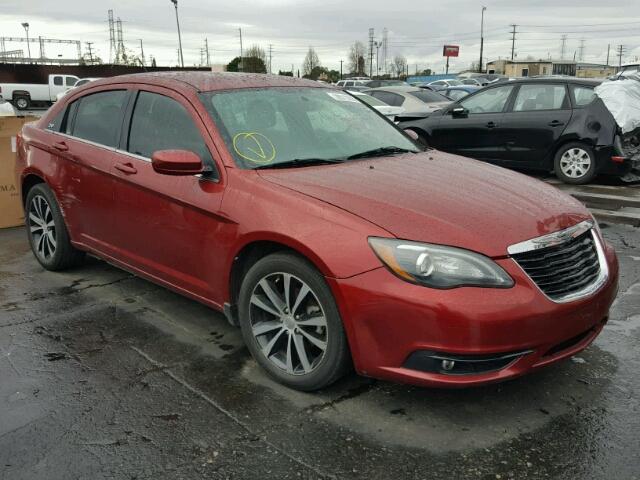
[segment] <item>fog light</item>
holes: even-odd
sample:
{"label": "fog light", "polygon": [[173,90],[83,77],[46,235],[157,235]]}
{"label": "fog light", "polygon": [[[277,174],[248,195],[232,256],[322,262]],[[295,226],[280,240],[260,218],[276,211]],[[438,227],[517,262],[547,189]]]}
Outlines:
{"label": "fog light", "polygon": [[455,361],[451,360],[442,360],[442,369],[446,371],[449,371],[453,369],[455,365]]}

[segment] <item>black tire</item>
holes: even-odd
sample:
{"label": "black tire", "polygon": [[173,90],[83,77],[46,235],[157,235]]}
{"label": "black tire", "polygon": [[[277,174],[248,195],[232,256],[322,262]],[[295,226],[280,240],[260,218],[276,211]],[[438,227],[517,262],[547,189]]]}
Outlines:
{"label": "black tire", "polygon": [[[240,291],[238,304],[239,320],[244,340],[255,360],[277,381],[289,387],[303,391],[311,391],[320,389],[336,381],[350,369],[351,359],[347,341],[338,309],[330,289],[321,274],[306,260],[294,254],[288,253],[276,253],[261,259],[250,268],[243,280]],[[252,297],[262,289],[260,282],[266,279],[276,278],[271,285],[281,301],[285,299],[284,290],[276,292],[278,288],[277,277],[285,275],[290,277],[290,305],[294,303],[302,288],[296,292],[295,284],[308,286],[311,292],[304,297],[307,304],[300,303],[298,308],[282,308],[297,327],[293,330],[286,330],[287,321],[284,317],[272,316],[252,303]],[[265,343],[269,343],[281,333],[281,337],[274,345],[280,345],[286,350],[287,342],[294,345],[291,356],[297,361],[295,367],[299,372],[286,370],[274,361],[279,354],[267,356],[263,351]],[[302,327],[294,321],[294,317],[302,322],[311,318],[326,318],[326,327]],[[278,324],[274,333],[270,338],[271,333],[254,336],[254,328],[256,324],[260,325],[264,323]],[[317,349],[305,332],[319,333],[326,341],[324,350]],[[307,368],[304,367],[296,340],[303,343],[304,356],[307,361]],[[321,315],[317,315],[318,311],[310,313],[310,303],[319,305]],[[253,322],[261,315],[268,317],[268,322]],[[314,352],[323,352],[309,364]],[[295,314],[299,311],[303,311],[302,316]],[[303,341],[303,333],[307,335]]]}
{"label": "black tire", "polygon": [[71,244],[68,232],[58,204],[50,188],[43,182],[32,187],[28,192],[25,204],[25,220],[29,242],[35,257],[44,268],[51,271],[58,271],[73,267],[82,263],[85,257],[85,253],[74,248]]}
{"label": "black tire", "polygon": [[[554,172],[558,179],[567,184],[581,185],[589,183],[595,178],[597,168],[595,155],[593,149],[585,143],[579,142],[570,142],[560,147],[556,153],[554,160]],[[584,166],[588,156],[588,168]]]}
{"label": "black tire", "polygon": [[30,107],[31,103],[29,96],[21,95],[15,97],[13,102],[15,106],[18,110],[26,110]]}

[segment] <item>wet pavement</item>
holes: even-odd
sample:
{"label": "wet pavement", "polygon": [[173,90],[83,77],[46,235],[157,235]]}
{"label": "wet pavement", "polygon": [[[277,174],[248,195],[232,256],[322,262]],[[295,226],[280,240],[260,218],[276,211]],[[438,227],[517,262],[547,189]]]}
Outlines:
{"label": "wet pavement", "polygon": [[293,392],[270,381],[252,361],[236,330],[218,313],[92,258],[83,267],[64,273],[45,272],[31,256],[23,229],[0,230],[0,479],[146,479],[247,478],[487,479],[528,478],[594,479],[640,479],[640,230],[620,225],[605,225],[602,231],[618,252],[621,264],[621,290],[607,326],[594,344],[575,358],[511,382],[480,388],[452,391],[425,389],[350,376],[316,395]]}

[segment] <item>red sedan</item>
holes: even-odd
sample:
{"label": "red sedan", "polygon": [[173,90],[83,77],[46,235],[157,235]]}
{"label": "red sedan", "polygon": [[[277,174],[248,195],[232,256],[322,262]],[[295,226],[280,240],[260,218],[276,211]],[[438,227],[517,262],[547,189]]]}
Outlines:
{"label": "red sedan", "polygon": [[491,165],[423,148],[374,110],[348,94],[311,81],[263,75],[192,73],[131,75],[96,81],[70,92],[38,122],[25,126],[18,143],[18,168],[30,244],[39,263],[48,270],[59,270],[80,264],[86,252],[224,312],[229,321],[240,326],[249,350],[262,367],[283,384],[302,390],[316,390],[336,380],[352,366],[363,375],[430,386],[468,386],[509,379],[575,354],[589,345],[602,329],[617,291],[618,266],[614,250],[605,243],[594,219],[579,202],[543,183]]}

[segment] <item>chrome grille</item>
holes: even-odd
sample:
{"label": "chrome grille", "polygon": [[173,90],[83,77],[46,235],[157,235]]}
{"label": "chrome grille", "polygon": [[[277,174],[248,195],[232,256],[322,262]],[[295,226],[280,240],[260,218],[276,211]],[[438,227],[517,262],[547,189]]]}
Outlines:
{"label": "chrome grille", "polygon": [[574,237],[560,242],[550,242],[549,246],[538,247],[528,251],[513,252],[511,256],[521,267],[541,290],[551,299],[555,301],[564,301],[589,294],[603,283],[606,276],[601,260],[601,253],[592,229],[588,229]]}

